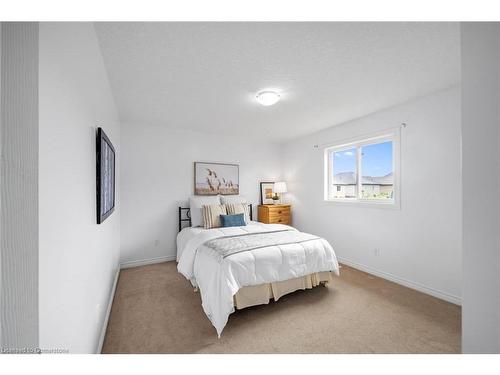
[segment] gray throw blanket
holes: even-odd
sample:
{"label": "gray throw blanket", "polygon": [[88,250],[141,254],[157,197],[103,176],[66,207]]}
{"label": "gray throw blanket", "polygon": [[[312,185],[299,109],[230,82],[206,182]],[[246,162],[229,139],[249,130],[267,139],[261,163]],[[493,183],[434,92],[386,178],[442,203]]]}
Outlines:
{"label": "gray throw blanket", "polygon": [[270,246],[284,245],[296,243],[301,243],[319,239],[319,237],[289,229],[281,230],[269,232],[251,233],[225,237],[218,238],[207,241],[204,245],[213,250],[223,259],[231,255]]}

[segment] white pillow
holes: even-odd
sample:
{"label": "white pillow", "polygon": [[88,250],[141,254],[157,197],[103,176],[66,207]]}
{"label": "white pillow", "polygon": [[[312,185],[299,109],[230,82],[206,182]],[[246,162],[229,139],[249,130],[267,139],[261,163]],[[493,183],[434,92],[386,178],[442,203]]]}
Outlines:
{"label": "white pillow", "polygon": [[221,196],[221,200],[222,204],[236,204],[241,203],[245,204],[248,202],[246,198],[242,196],[238,195],[228,195],[226,196]]}
{"label": "white pillow", "polygon": [[220,205],[221,203],[220,197],[218,196],[191,196],[189,200],[190,209],[191,223],[192,227],[204,226],[203,225],[202,205]]}

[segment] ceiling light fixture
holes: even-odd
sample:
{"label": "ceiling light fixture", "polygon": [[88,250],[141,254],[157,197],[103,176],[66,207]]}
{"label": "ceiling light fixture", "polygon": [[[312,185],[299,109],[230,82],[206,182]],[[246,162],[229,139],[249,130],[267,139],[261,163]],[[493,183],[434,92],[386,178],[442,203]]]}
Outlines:
{"label": "ceiling light fixture", "polygon": [[280,96],[278,93],[271,91],[264,91],[260,92],[256,95],[256,99],[261,105],[266,106],[270,106],[275,104],[280,100]]}

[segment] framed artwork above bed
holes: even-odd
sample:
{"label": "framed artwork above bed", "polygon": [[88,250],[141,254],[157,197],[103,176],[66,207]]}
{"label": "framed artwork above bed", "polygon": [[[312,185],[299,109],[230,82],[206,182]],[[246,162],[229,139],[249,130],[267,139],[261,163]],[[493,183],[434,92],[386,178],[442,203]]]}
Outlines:
{"label": "framed artwork above bed", "polygon": [[239,165],[235,164],[212,163],[206,162],[194,162],[194,195],[239,195]]}

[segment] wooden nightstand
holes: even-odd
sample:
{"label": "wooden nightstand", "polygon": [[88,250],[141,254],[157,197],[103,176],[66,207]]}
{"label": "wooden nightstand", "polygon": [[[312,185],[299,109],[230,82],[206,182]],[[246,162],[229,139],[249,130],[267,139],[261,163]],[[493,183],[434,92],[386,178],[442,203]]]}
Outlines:
{"label": "wooden nightstand", "polygon": [[284,204],[280,205],[258,205],[258,221],[269,224],[272,223],[278,223],[290,225],[291,223],[291,206],[288,204]]}

